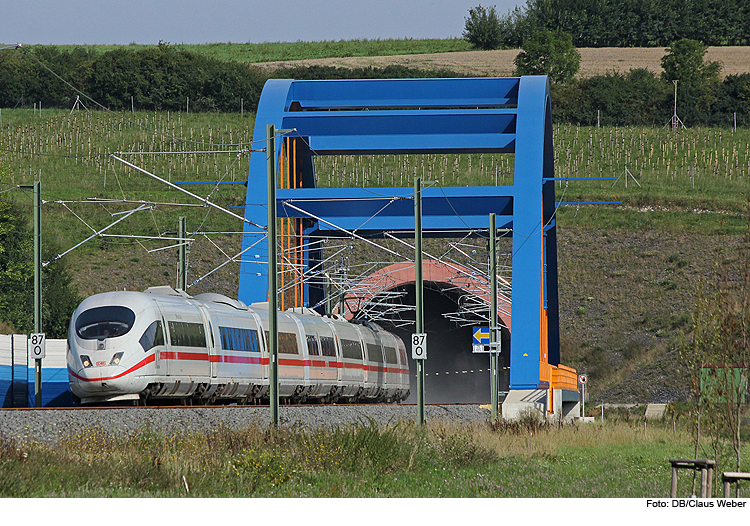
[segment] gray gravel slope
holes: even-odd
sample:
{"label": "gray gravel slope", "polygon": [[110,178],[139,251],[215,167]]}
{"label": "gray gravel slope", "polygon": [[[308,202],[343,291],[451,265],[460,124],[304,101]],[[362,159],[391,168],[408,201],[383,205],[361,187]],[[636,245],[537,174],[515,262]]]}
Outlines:
{"label": "gray gravel slope", "polygon": [[[32,442],[53,443],[60,438],[74,435],[80,430],[93,428],[105,430],[116,435],[128,435],[145,428],[153,429],[167,434],[207,432],[219,428],[242,429],[254,425],[268,426],[270,421],[270,411],[268,407],[172,407],[120,408],[103,410],[83,409],[54,409],[0,410],[0,440],[12,439],[18,444]],[[281,426],[299,426],[310,429],[331,426],[338,426],[371,419],[380,424],[395,423],[399,421],[416,421],[418,408],[414,405],[379,405],[375,406],[331,405],[325,406],[279,407]],[[490,411],[477,405],[447,405],[443,406],[426,406],[425,412],[426,421],[485,422],[490,418]]]}

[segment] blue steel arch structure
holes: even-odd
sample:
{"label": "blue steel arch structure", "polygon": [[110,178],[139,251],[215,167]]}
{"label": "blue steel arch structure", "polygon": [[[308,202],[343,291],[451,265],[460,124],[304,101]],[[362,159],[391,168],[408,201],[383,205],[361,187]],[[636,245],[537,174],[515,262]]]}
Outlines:
{"label": "blue steel arch structure", "polygon": [[[510,389],[519,390],[549,388],[548,364],[560,363],[556,229],[550,93],[547,76],[525,76],[513,78],[354,80],[311,81],[271,80],[265,84],[259,103],[254,132],[254,144],[263,144],[270,123],[291,140],[276,140],[277,158],[281,158],[277,208],[278,217],[289,221],[287,232],[300,248],[308,235],[340,235],[340,228],[376,237],[386,232],[413,236],[413,188],[352,188],[316,189],[313,158],[317,155],[460,153],[515,153],[513,186],[427,188],[423,190],[423,234],[444,237],[489,229],[489,212],[497,213],[497,227],[512,229],[512,322],[510,352]],[[267,300],[267,240],[255,225],[267,224],[267,167],[265,153],[251,154],[245,215],[250,222],[245,225],[238,297],[247,303]],[[298,294],[312,305],[321,299],[322,291],[308,286]],[[310,268],[320,256],[306,248],[296,264]]]}

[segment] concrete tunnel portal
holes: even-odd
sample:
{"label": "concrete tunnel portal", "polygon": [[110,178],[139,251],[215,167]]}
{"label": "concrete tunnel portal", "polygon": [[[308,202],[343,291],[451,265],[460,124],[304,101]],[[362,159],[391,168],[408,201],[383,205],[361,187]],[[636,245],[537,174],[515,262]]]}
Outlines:
{"label": "concrete tunnel portal", "polygon": [[[423,299],[425,332],[428,336],[425,370],[425,403],[490,403],[490,354],[472,352],[473,327],[488,325],[487,318],[465,319],[459,324],[447,317],[459,310],[459,304],[469,296],[478,301],[487,300],[487,283],[463,268],[434,261],[426,260],[423,267],[424,283]],[[413,263],[404,262],[391,265],[366,277],[347,297],[348,317],[357,317],[358,311],[365,311],[385,293],[398,297],[401,305],[414,306],[416,301]],[[401,337],[406,347],[410,368],[410,395],[406,403],[416,403],[416,363],[411,358],[410,336],[414,331],[415,312],[413,308],[402,310],[395,318],[381,317],[374,320],[385,329]],[[510,336],[508,328],[503,328],[498,387],[501,393],[509,390]],[[499,298],[498,305],[505,313],[499,313],[500,321],[505,327],[510,327],[509,301]]]}

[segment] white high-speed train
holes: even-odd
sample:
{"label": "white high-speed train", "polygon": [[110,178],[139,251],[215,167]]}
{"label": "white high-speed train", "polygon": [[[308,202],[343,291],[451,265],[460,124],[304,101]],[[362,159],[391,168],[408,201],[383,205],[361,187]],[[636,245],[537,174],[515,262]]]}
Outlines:
{"label": "white high-speed train", "polygon": [[[73,313],[68,338],[67,366],[71,390],[82,404],[126,400],[141,402],[167,399],[206,403],[223,400],[245,402],[269,397],[268,307],[266,303],[248,305],[219,294],[200,294],[193,297],[180,290],[164,287],[154,287],[142,292],[119,291],[94,295],[84,300]],[[405,348],[401,339],[374,324],[354,324],[337,317],[321,316],[307,308],[278,313],[278,358],[279,396],[294,401],[402,401],[409,395],[409,368]]]}

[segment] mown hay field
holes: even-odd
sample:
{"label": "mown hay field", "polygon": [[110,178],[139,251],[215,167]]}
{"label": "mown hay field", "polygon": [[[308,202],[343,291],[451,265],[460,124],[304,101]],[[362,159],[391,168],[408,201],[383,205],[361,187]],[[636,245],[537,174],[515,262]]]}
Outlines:
{"label": "mown hay field", "polygon": [[[514,69],[513,61],[520,49],[506,50],[478,51],[465,51],[410,55],[330,58],[279,62],[267,62],[259,65],[270,68],[301,65],[318,65],[344,67],[384,67],[390,65],[400,65],[431,70],[436,69],[447,69],[465,75],[492,76],[512,76]],[[666,48],[579,48],[582,63],[577,77],[584,78],[604,74],[614,71],[623,73],[635,68],[645,68],[657,73],[661,73],[661,58],[666,54]],[[723,64],[722,75],[732,75],[750,72],[750,46],[729,46],[727,47],[709,47],[704,60],[718,61]]]}

